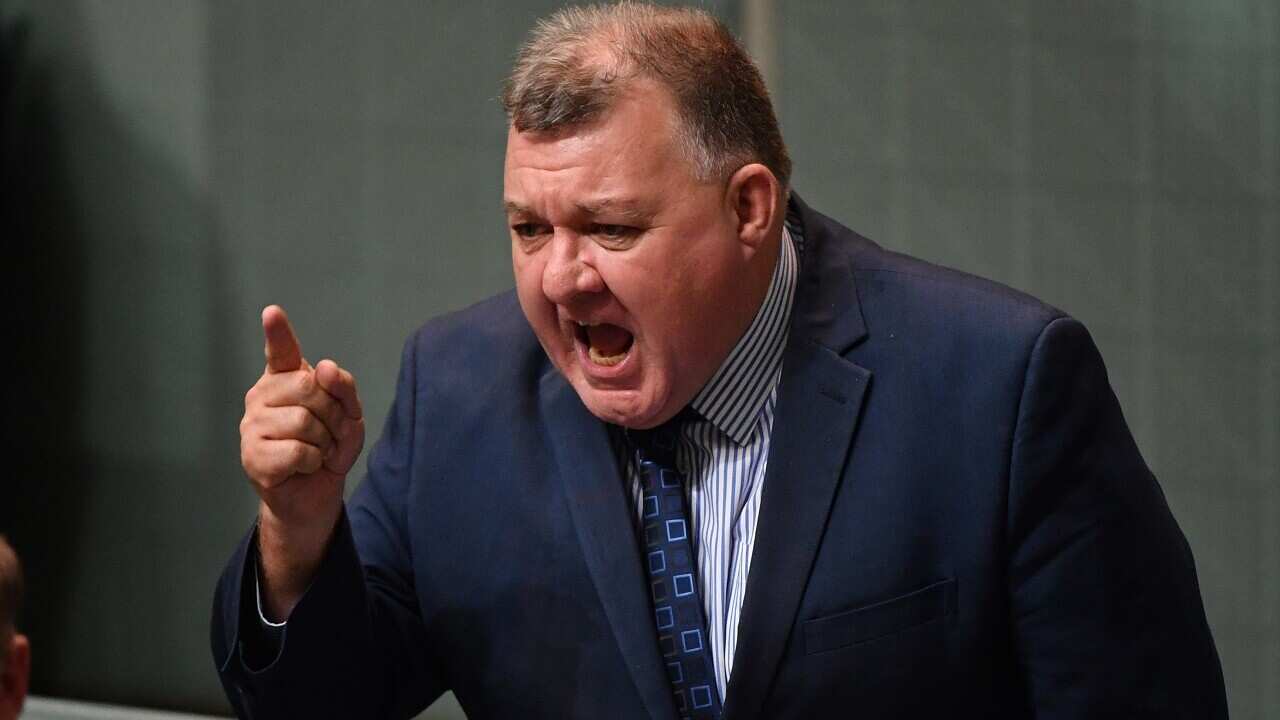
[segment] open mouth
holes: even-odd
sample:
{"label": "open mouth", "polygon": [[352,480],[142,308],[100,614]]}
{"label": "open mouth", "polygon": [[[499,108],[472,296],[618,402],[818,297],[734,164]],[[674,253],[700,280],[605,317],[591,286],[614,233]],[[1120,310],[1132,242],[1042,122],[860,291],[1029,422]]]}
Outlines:
{"label": "open mouth", "polygon": [[594,364],[607,367],[614,366],[625,360],[633,344],[634,337],[631,332],[619,326],[607,323],[589,324],[578,322],[575,331],[577,340],[587,348],[587,355]]}

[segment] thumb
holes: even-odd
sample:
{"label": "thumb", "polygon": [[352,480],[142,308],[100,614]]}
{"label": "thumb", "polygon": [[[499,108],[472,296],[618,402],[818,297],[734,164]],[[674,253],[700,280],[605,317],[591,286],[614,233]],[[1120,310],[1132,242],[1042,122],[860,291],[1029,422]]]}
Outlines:
{"label": "thumb", "polygon": [[316,378],[321,387],[338,401],[342,406],[346,416],[353,419],[359,419],[363,418],[361,402],[356,388],[354,376],[331,360],[326,359],[319,362],[316,366]]}
{"label": "thumb", "polygon": [[326,454],[324,461],[324,467],[334,473],[345,476],[355,463],[363,447],[365,430],[363,419],[354,419],[350,417],[343,417],[341,424],[341,428],[335,441]]}
{"label": "thumb", "polygon": [[262,311],[262,322],[265,339],[265,355],[269,372],[275,373],[295,371],[301,368],[302,362],[300,346],[284,310],[277,305],[270,305]]}

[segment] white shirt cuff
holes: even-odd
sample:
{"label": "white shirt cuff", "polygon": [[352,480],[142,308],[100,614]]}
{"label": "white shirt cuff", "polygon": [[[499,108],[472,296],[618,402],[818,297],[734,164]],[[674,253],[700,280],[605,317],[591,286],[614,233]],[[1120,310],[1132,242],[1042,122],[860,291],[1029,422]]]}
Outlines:
{"label": "white shirt cuff", "polygon": [[287,619],[278,623],[268,620],[263,612],[261,596],[261,589],[260,580],[258,574],[258,565],[256,561],[254,563],[255,585],[255,597],[257,604],[257,609],[261,622],[266,626],[273,628],[283,628],[287,623]]}

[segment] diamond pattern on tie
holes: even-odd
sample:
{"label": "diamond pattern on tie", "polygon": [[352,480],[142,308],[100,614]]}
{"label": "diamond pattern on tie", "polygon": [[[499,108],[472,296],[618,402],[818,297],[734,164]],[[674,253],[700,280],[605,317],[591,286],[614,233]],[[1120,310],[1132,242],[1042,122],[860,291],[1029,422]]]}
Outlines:
{"label": "diamond pattern on tie", "polygon": [[712,657],[708,646],[704,611],[697,585],[684,490],[684,479],[675,467],[675,446],[678,435],[678,422],[671,422],[654,430],[628,433],[641,452],[640,472],[644,525],[643,537],[658,641],[681,718],[693,720],[720,719],[721,701],[715,684]]}

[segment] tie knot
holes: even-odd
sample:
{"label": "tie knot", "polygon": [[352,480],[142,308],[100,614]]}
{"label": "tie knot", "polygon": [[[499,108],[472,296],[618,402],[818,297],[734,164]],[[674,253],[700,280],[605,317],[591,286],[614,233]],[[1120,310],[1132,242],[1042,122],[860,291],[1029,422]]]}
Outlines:
{"label": "tie knot", "polygon": [[627,429],[627,436],[641,453],[643,459],[655,462],[667,468],[676,469],[676,451],[679,441],[681,429],[686,423],[696,418],[698,414],[687,406],[674,417],[660,425],[646,430]]}

